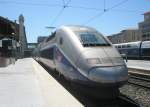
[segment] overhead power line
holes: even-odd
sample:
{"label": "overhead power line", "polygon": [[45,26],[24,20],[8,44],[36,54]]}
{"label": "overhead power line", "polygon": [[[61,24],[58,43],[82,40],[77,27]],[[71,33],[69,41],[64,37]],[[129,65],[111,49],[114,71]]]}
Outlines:
{"label": "overhead power line", "polygon": [[65,9],[65,8],[69,6],[67,5],[72,1],[70,0],[69,0],[66,4],[64,0],[63,1],[64,4],[62,8],[56,16],[52,22],[51,25],[53,25],[61,15]]}
{"label": "overhead power line", "polygon": [[[99,14],[96,15],[92,17],[84,23],[84,25],[89,23],[90,22],[94,20],[98,17],[102,16],[104,13],[109,11],[112,10],[112,9],[117,7],[128,1],[129,0],[124,0],[116,4],[109,8],[105,8],[105,4],[106,5],[104,2],[104,11],[99,13]],[[104,1],[105,3],[105,0]]]}
{"label": "overhead power line", "polygon": [[[62,6],[66,5],[64,1],[65,0],[61,0],[63,1],[63,5],[57,4],[53,4],[45,3],[47,4],[39,3],[33,3],[29,2],[31,3],[27,2],[13,1],[6,1],[0,0],[0,3],[7,4],[12,4],[21,5],[34,6],[40,6],[51,7],[49,6],[54,7],[64,7]],[[71,5],[67,5],[67,7],[73,8],[77,8],[86,10],[89,9],[87,10],[92,10],[99,11],[104,9],[100,8],[102,9],[98,8],[89,7],[81,6]]]}
{"label": "overhead power line", "polygon": [[89,19],[84,23],[82,24],[85,25],[92,21],[96,18],[102,16],[105,12],[106,11],[102,11],[102,12],[94,16]]}
{"label": "overhead power line", "polygon": [[106,9],[106,1],[104,0],[104,12]]}
{"label": "overhead power line", "polygon": [[94,20],[98,17],[102,16],[105,12],[107,12],[111,10],[121,12],[135,12],[133,13],[139,12],[140,14],[144,12],[144,9],[143,11],[141,10],[136,10],[120,9],[113,9],[123,4],[129,0],[124,0],[116,4],[109,8],[106,8],[106,0],[104,0],[104,5],[103,3],[104,7],[102,8],[88,7],[84,6],[70,5],[69,5],[71,1],[72,0],[64,1],[66,0],[62,0],[62,3],[64,4],[53,4],[36,2],[37,3],[31,2],[27,2],[17,1],[13,0],[13,1],[4,0],[0,0],[0,4],[10,4],[21,5],[34,6],[38,6],[53,7],[62,7],[60,11],[58,13],[54,19],[51,24],[54,24],[62,14],[66,8],[76,8],[80,9],[87,10],[99,11],[100,12],[96,15],[87,20],[84,24],[88,24],[90,22]]}
{"label": "overhead power line", "polygon": [[61,9],[52,22],[51,25],[53,25],[61,15],[63,12],[65,8],[61,8]]}
{"label": "overhead power line", "polygon": [[[28,2],[14,1],[5,1],[7,0],[3,1],[5,0],[0,0],[0,3],[3,4],[11,4],[20,5],[33,6],[37,6],[52,7],[64,7],[64,3],[63,5],[59,4],[53,4],[45,3],[47,4],[43,3],[38,3]],[[85,10],[89,9],[88,10],[98,11],[102,11],[107,8],[106,7],[105,5],[105,8],[100,8],[88,7],[84,6],[72,5],[67,5],[67,7],[72,8],[76,8]],[[139,10],[135,10],[121,9],[113,9],[113,11],[117,11],[130,12],[140,12],[140,13],[144,11]],[[111,8],[107,9],[107,12],[109,9]],[[104,3],[106,4],[106,2]]]}
{"label": "overhead power line", "polygon": [[120,2],[109,8],[106,10],[110,10],[119,6],[123,4],[129,0],[124,0]]}

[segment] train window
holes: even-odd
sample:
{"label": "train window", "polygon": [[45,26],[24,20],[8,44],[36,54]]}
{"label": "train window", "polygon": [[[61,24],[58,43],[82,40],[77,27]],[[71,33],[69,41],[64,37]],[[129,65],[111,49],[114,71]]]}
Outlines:
{"label": "train window", "polygon": [[118,48],[131,48],[129,49],[134,48],[139,48],[140,46],[140,42],[135,42],[137,43],[126,43],[120,44],[119,43]]}
{"label": "train window", "polygon": [[43,50],[40,52],[41,56],[42,57],[48,59],[53,59],[54,55],[53,54],[54,48],[51,48]]}
{"label": "train window", "polygon": [[80,40],[84,47],[85,46],[110,46],[110,45],[102,35],[96,32],[78,32],[77,34]]}
{"label": "train window", "polygon": [[127,48],[130,48],[132,46],[129,44],[127,44]]}
{"label": "train window", "polygon": [[126,48],[126,45],[122,45],[122,48]]}
{"label": "train window", "polygon": [[131,44],[131,47],[134,48],[139,48],[139,44]]}
{"label": "train window", "polygon": [[118,48],[121,48],[121,45],[118,45]]}
{"label": "train window", "polygon": [[145,41],[143,42],[142,43],[141,48],[150,48],[150,41]]}
{"label": "train window", "polygon": [[53,59],[54,57],[54,53],[53,55],[54,51],[54,48],[49,48],[48,51],[49,51],[48,54],[49,52],[48,58]]}

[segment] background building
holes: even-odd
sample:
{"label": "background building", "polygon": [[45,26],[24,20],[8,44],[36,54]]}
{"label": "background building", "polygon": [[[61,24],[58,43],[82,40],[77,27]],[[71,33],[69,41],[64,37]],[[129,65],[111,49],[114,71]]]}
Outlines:
{"label": "background building", "polygon": [[40,36],[37,38],[37,42],[38,44],[42,42],[49,37],[47,36]]}
{"label": "background building", "polygon": [[121,43],[130,42],[139,41],[143,41],[150,40],[150,12],[147,12],[143,14],[144,16],[144,21],[139,23],[138,26],[139,24],[139,28],[137,29],[129,29],[123,30],[119,33],[108,36],[107,36],[110,41],[114,44]]}
{"label": "background building", "polygon": [[32,57],[32,54],[34,50],[37,46],[39,44],[35,43],[27,43],[28,48],[25,50],[24,57]]}
{"label": "background building", "polygon": [[131,42],[137,41],[141,40],[140,31],[137,29],[125,29],[127,30],[122,30],[120,33],[111,35],[109,36],[107,36],[110,41],[114,44],[120,43]]}
{"label": "background building", "polygon": [[11,56],[15,56],[19,58],[24,57],[24,52],[27,48],[27,42],[25,28],[24,23],[24,19],[23,15],[20,15],[19,18],[19,23],[15,22],[17,21],[12,21],[7,18],[1,17],[0,15],[0,51],[1,55],[2,53],[8,57],[8,56],[10,57]]}
{"label": "background building", "polygon": [[146,12],[145,14],[144,12],[144,21],[139,23],[139,28],[142,38],[143,42],[145,40],[150,40],[150,12]]}

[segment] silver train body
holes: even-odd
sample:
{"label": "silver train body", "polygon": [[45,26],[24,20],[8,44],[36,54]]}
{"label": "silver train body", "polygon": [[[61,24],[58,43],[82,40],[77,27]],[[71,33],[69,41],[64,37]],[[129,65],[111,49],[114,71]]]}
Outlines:
{"label": "silver train body", "polygon": [[76,26],[63,26],[56,30],[56,32],[52,34],[49,38],[38,46],[38,48],[35,53],[37,54],[37,60],[41,61],[43,63],[53,69],[55,69],[60,73],[67,79],[70,81],[81,84],[85,86],[92,87],[115,87],[119,88],[121,86],[127,81],[128,77],[128,71],[126,65],[118,52],[114,46],[110,43],[108,39],[94,29],[89,27],[81,26]]}

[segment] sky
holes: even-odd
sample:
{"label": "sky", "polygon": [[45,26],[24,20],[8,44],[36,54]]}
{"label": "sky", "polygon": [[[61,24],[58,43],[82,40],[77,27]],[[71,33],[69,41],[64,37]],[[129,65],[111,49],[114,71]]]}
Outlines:
{"label": "sky", "polygon": [[58,28],[63,25],[84,25],[92,27],[96,29],[100,32],[105,36],[107,36],[113,34],[118,33],[122,30],[130,28],[138,28],[138,23],[143,21],[144,19],[143,13],[150,11],[150,0],[0,0],[0,16],[5,17],[13,21],[17,20],[18,23],[18,18],[20,14],[23,14],[25,20],[24,24],[26,29],[26,33],[27,39],[29,43],[33,42],[37,42],[37,37],[40,36],[46,36],[50,35],[51,31],[51,29],[46,28],[49,27],[54,27]]}

